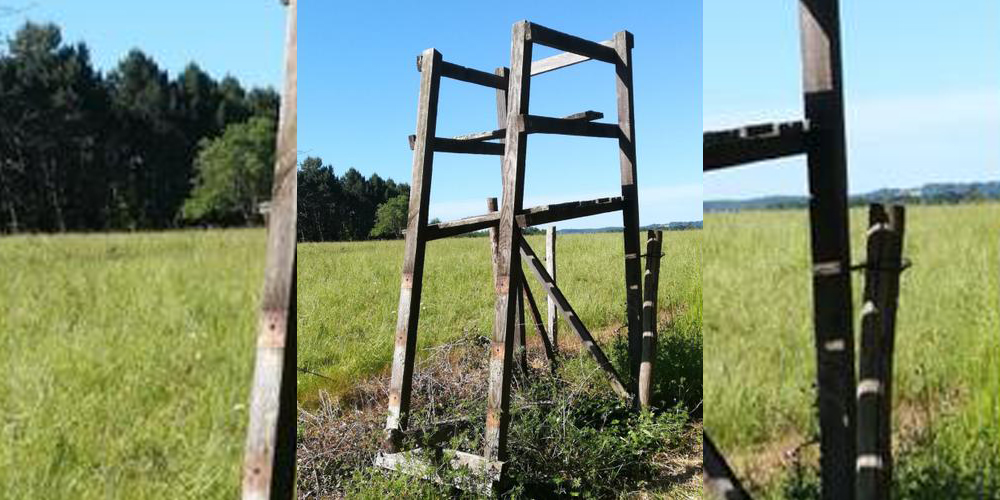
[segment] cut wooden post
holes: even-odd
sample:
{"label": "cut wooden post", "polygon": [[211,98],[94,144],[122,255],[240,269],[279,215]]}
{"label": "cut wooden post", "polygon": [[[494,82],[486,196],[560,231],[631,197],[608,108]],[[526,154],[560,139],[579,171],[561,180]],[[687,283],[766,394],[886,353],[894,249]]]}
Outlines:
{"label": "cut wooden post", "polygon": [[[519,370],[522,375],[527,375],[528,371],[525,332],[523,294],[518,296],[514,341],[514,351],[519,364]],[[496,266],[498,256],[497,233],[497,229],[492,226],[489,230],[490,236],[494,278],[494,287],[497,283]],[[488,213],[493,213],[497,211],[497,199],[492,197],[487,199],[487,209]],[[518,282],[518,286],[522,286],[523,277],[522,280]]]}
{"label": "cut wooden post", "polygon": [[640,406],[644,409],[648,409],[650,404],[657,338],[657,307],[659,272],[662,243],[662,231],[648,231],[646,250],[646,269],[644,279],[643,329],[642,355],[638,386]]}
{"label": "cut wooden post", "polygon": [[637,184],[634,105],[632,59],[633,35],[627,31],[621,31],[614,35],[614,49],[617,54],[616,69],[617,111],[620,131],[619,138],[621,189],[623,201],[623,232],[624,244],[629,366],[631,393],[637,396],[637,385],[639,374],[642,345],[642,304],[639,229],[639,210]]}
{"label": "cut wooden post", "polygon": [[903,268],[902,252],[905,223],[904,207],[894,206],[889,214],[882,205],[874,204],[870,206],[864,297],[864,304],[862,310],[862,328],[857,399],[858,409],[857,461],[857,499],[862,500],[888,499],[891,480],[891,413],[892,361],[900,274]]}
{"label": "cut wooden post", "polygon": [[703,445],[704,485],[706,490],[711,494],[713,498],[729,500],[741,500],[750,498],[749,494],[745,491],[728,464],[722,455],[707,434],[703,432]]}
{"label": "cut wooden post", "polygon": [[[547,228],[546,237],[546,269],[552,279],[553,283],[557,283],[556,260],[556,240],[557,230],[555,225],[552,225]],[[549,340],[554,353],[558,350],[558,319],[556,305],[552,297],[547,295],[547,320]]]}
{"label": "cut wooden post", "polygon": [[516,285],[521,269],[520,254],[514,250],[521,239],[515,216],[521,210],[523,202],[523,187],[527,134],[518,128],[519,117],[529,112],[530,71],[532,44],[527,41],[527,22],[520,22],[513,25],[510,73],[508,80],[505,150],[502,173],[503,183],[503,195],[498,228],[497,297],[489,369],[489,388],[487,396],[487,418],[485,435],[484,458],[489,461],[506,461],[509,413],[510,380],[516,306],[520,291]]}
{"label": "cut wooden post", "polygon": [[617,395],[624,398],[632,398],[622,381],[620,376],[593,338],[559,288],[553,282],[538,258],[527,242],[522,239],[520,243],[521,254],[536,278],[553,298],[569,326],[579,336],[581,341],[595,359],[600,367],[608,376],[609,382]]}
{"label": "cut wooden post", "polygon": [[427,49],[420,58],[421,84],[417,117],[417,123],[407,227],[405,235],[404,258],[390,387],[385,447],[389,453],[398,452],[403,432],[406,428],[409,415],[413,366],[415,357],[426,244],[426,231],[434,151],[430,144],[435,135],[438,98],[440,83],[441,54],[433,49]]}
{"label": "cut wooden post", "polygon": [[291,0],[288,4],[287,19],[285,85],[280,114],[276,150],[276,158],[268,227],[264,286],[258,319],[255,363],[250,399],[250,408],[242,474],[242,498],[246,500],[291,499],[294,491],[295,435],[287,432],[295,426],[295,285],[296,220],[297,80],[297,0]]}
{"label": "cut wooden post", "polygon": [[838,2],[834,0],[799,0],[802,47],[805,117],[810,126],[807,143],[812,258],[815,341],[817,356],[817,384],[820,432],[822,499],[850,500],[854,498],[856,443],[856,386],[854,374],[854,343],[850,267],[849,219],[847,197],[847,170],[841,66],[841,51]]}

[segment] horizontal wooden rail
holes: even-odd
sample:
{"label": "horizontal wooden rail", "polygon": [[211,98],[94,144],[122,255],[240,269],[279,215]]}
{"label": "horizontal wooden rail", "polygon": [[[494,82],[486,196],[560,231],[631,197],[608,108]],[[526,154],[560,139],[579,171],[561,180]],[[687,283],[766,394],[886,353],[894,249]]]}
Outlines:
{"label": "horizontal wooden rail", "polygon": [[533,115],[523,115],[518,117],[520,124],[527,133],[555,134],[592,137],[619,138],[620,128],[618,124],[598,123],[581,119],[548,117]]}
{"label": "horizontal wooden rail", "polygon": [[606,374],[615,393],[624,399],[631,400],[631,396],[625,387],[618,373],[605,355],[559,288],[553,281],[541,261],[523,238],[519,238],[521,255],[536,278],[554,301],[570,327],[579,337],[582,343],[595,359],[598,365]]}
{"label": "horizontal wooden rail", "polygon": [[[584,217],[621,210],[623,206],[622,197],[611,197],[592,200],[545,205],[529,208],[521,211],[516,217],[518,224],[522,227],[528,227],[541,224]],[[427,225],[427,241],[464,234],[497,226],[499,219],[499,211],[487,214]]]}
{"label": "horizontal wooden rail", "polygon": [[809,131],[808,122],[797,121],[793,122],[760,124],[731,130],[703,133],[703,155],[704,171],[711,171],[761,161],[806,153],[806,142]]}
{"label": "horizontal wooden rail", "polygon": [[526,32],[526,39],[534,43],[544,45],[549,47],[609,63],[615,64],[620,60],[614,48],[598,43],[554,30],[534,23],[528,22]]}
{"label": "horizontal wooden rail", "polygon": [[[456,141],[463,141],[478,142],[499,139],[503,139],[506,134],[506,128],[492,130],[457,136],[450,139]],[[604,117],[603,113],[595,111],[590,110],[568,115],[560,120],[582,122],[591,121],[600,119]],[[414,135],[408,135],[410,149],[414,150],[416,136]]]}
{"label": "horizontal wooden rail", "polygon": [[504,144],[500,143],[451,139],[438,137],[433,139],[433,150],[436,152],[455,153],[474,154],[495,155],[502,156],[504,153]]}
{"label": "horizontal wooden rail", "polygon": [[[507,79],[496,74],[470,68],[445,61],[441,62],[441,76],[457,80],[502,90],[506,90],[508,84]],[[417,61],[418,72],[421,67],[421,60],[422,56],[418,56]]]}
{"label": "horizontal wooden rail", "polygon": [[490,461],[481,456],[455,450],[426,450],[435,457],[430,460],[426,459],[422,450],[418,448],[413,450],[388,454],[380,454],[376,457],[375,464],[380,467],[443,484],[447,481],[438,474],[439,463],[445,454],[452,456],[449,465],[453,470],[468,470],[470,475],[456,474],[451,476],[451,484],[463,490],[476,492],[483,495],[493,495],[504,471],[504,462]]}
{"label": "horizontal wooden rail", "polygon": [[[591,57],[586,56],[570,52],[564,52],[532,62],[530,74],[534,76],[577,64],[591,60]],[[612,39],[598,43],[601,45],[613,48],[615,43]]]}

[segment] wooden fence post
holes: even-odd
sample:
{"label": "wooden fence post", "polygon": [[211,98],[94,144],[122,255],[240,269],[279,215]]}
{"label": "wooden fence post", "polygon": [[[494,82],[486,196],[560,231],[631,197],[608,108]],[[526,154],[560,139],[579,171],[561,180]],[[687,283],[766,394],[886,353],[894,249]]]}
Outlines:
{"label": "wooden fence post", "polygon": [[247,500],[264,500],[291,499],[294,491],[295,421],[295,285],[297,113],[297,0],[284,2],[288,7],[288,28],[286,36],[286,76],[281,108],[271,206],[268,227],[264,286],[258,323],[255,365],[251,391],[249,417],[242,475],[242,499]]}
{"label": "wooden fence post", "polygon": [[657,338],[657,303],[659,272],[662,244],[662,231],[648,231],[646,250],[646,269],[643,281],[644,287],[643,318],[643,334],[642,353],[638,386],[640,406],[644,409],[648,409],[650,404]]}
{"label": "wooden fence post", "polygon": [[905,212],[903,206],[893,206],[888,214],[882,205],[870,205],[864,297],[862,312],[862,329],[857,396],[858,412],[857,443],[857,499],[862,500],[888,499],[892,474],[891,429],[892,361],[900,275],[903,269],[902,249],[905,226]]}
{"label": "wooden fence post", "polygon": [[[556,261],[556,240],[557,230],[555,224],[548,227],[546,234],[546,268],[553,282],[557,284]],[[558,351],[557,335],[558,312],[556,303],[551,296],[547,296],[547,317],[548,333],[551,346],[554,353]]]}

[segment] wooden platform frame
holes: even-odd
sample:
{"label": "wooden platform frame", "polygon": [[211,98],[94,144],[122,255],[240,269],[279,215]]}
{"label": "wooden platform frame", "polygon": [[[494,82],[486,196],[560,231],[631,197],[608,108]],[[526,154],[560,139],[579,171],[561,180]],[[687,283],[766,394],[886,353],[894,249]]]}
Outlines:
{"label": "wooden platform frame", "polygon": [[[502,480],[507,454],[511,377],[516,340],[523,337],[523,291],[527,291],[521,267],[522,255],[570,326],[596,358],[616,393],[635,402],[642,350],[642,303],[640,246],[633,108],[632,61],[633,35],[626,31],[617,32],[611,40],[597,43],[524,21],[513,24],[510,67],[489,73],[448,62],[434,49],[425,50],[416,60],[421,77],[416,134],[409,137],[414,159],[390,390],[384,451],[376,463],[401,471],[413,470],[412,454],[401,450],[408,423],[426,247],[427,241],[489,228],[496,232],[495,273],[496,308],[490,352],[485,445],[482,456],[457,455],[465,467],[475,467],[497,487]],[[520,233],[523,227],[604,213],[619,210],[623,214],[630,379],[626,382],[616,372]],[[524,209],[523,200],[527,138],[532,132],[618,139],[621,196]],[[428,224],[428,210],[434,152],[502,155],[503,198],[498,211],[456,221]],[[618,124],[598,123],[603,114],[590,110],[561,118],[529,115],[530,77],[593,59],[615,65]],[[497,89],[498,129],[451,138],[436,137],[436,127],[440,80],[444,77]],[[545,45],[565,52],[536,61],[531,61],[534,44]],[[533,299],[529,299],[535,324],[542,324]]]}
{"label": "wooden platform frame", "polygon": [[799,0],[805,121],[748,127],[734,131],[704,133],[704,171],[708,172],[758,161],[802,154],[807,156],[810,199],[811,250],[818,402],[820,425],[822,499],[854,499],[856,450],[855,359],[852,302],[845,127],[843,96],[839,10],[839,0]]}

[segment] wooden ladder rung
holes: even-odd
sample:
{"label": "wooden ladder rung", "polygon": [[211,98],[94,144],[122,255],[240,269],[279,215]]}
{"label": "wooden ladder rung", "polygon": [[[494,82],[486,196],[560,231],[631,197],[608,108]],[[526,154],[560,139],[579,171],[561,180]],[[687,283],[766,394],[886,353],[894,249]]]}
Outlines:
{"label": "wooden ladder rung", "polygon": [[703,136],[703,155],[704,171],[711,171],[761,161],[802,154],[806,152],[806,140],[810,131],[808,121],[794,121],[790,122],[760,124],[722,131],[706,132]]}
{"label": "wooden ladder rung", "polygon": [[[537,206],[522,210],[516,217],[519,227],[526,227],[601,214],[621,210],[623,206],[623,199],[619,197],[608,197],[598,199]],[[428,225],[426,232],[426,240],[429,241],[468,233],[497,226],[500,216],[498,211],[491,213]]]}
{"label": "wooden ladder rung", "polygon": [[[506,90],[507,86],[507,79],[499,75],[463,66],[445,61],[441,61],[441,76],[457,80],[502,90]],[[419,72],[421,66],[421,56],[417,57],[417,67]]]}
{"label": "wooden ladder rung", "polygon": [[[498,139],[504,139],[506,134],[506,128],[498,129],[457,136],[450,138],[435,138],[435,151],[450,152],[468,152],[466,151],[449,151],[438,147],[437,141],[443,141],[448,145],[444,147],[465,147],[463,146],[457,146],[451,141],[470,142],[480,142]],[[600,119],[604,117],[603,113],[597,111],[590,110],[572,114],[560,119],[575,122],[587,122]],[[410,148],[412,151],[415,147],[416,135],[409,135],[408,138]],[[495,154],[496,148],[491,147],[487,147],[488,153],[480,153],[483,154]]]}
{"label": "wooden ladder rung", "polygon": [[618,138],[620,134],[620,128],[618,124],[598,123],[580,118],[557,118],[533,115],[522,115],[519,119],[524,130],[528,133],[556,134],[591,137]]}

